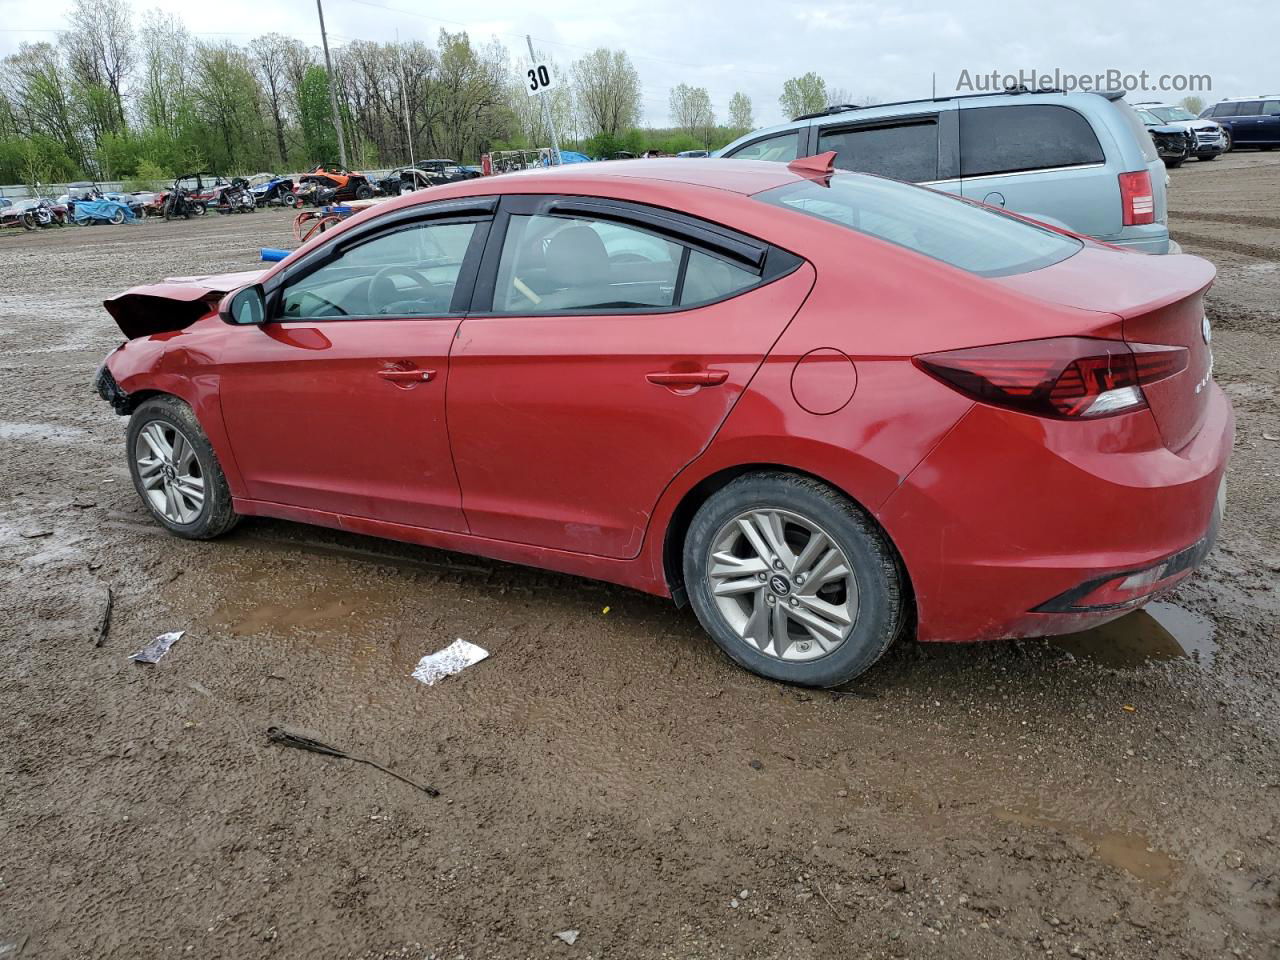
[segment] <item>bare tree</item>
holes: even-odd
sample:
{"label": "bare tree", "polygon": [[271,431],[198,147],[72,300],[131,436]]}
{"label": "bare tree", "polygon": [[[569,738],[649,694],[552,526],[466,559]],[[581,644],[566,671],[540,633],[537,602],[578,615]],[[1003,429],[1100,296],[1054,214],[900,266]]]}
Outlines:
{"label": "bare tree", "polygon": [[109,130],[124,130],[126,123],[123,90],[134,68],[135,57],[130,8],[125,0],[77,0],[69,16],[70,31],[60,37],[68,52],[71,72],[81,86],[102,88],[110,98]]}
{"label": "bare tree", "polygon": [[709,94],[705,87],[692,87],[682,83],[671,89],[669,101],[671,122],[685,132],[706,142],[709,138],[710,129],[716,124]]}
{"label": "bare tree", "polygon": [[250,47],[255,73],[263,86],[274,129],[277,154],[281,163],[287,163],[288,151],[285,135],[286,108],[293,98],[293,89],[291,85],[291,65],[306,60],[310,54],[299,40],[276,33],[270,33],[253,39]]}
{"label": "bare tree", "polygon": [[1203,98],[1195,95],[1191,95],[1184,98],[1180,101],[1180,105],[1189,112],[1198,116],[1203,110],[1205,106]]}
{"label": "bare tree", "polygon": [[641,88],[638,74],[625,51],[600,48],[573,63],[572,71],[575,97],[579,114],[586,128],[593,134],[602,133],[614,136],[638,124],[641,113]]}
{"label": "bare tree", "polygon": [[794,117],[819,111],[825,108],[829,102],[825,82],[817,73],[809,72],[802,76],[789,79],[784,83],[782,94],[779,99],[780,106],[787,117]]}
{"label": "bare tree", "polygon": [[144,125],[151,128],[175,132],[182,106],[187,103],[192,40],[183,22],[177,17],[157,9],[145,14],[140,34],[142,59],[140,83],[136,92],[138,113]]}
{"label": "bare tree", "polygon": [[854,95],[849,88],[841,86],[832,86],[828,88],[827,95],[828,105],[856,105],[856,100]]}
{"label": "bare tree", "polygon": [[754,126],[753,105],[751,100],[744,92],[735,92],[729,101],[729,122],[732,129],[744,131],[750,129]]}
{"label": "bare tree", "polygon": [[550,69],[555,82],[550,89],[537,96],[529,96],[524,76],[517,70],[518,75],[513,81],[508,94],[508,102],[514,115],[521,134],[531,147],[546,146],[552,142],[552,126],[559,138],[567,138],[575,133],[575,124],[572,86],[564,70],[555,61],[550,61]]}

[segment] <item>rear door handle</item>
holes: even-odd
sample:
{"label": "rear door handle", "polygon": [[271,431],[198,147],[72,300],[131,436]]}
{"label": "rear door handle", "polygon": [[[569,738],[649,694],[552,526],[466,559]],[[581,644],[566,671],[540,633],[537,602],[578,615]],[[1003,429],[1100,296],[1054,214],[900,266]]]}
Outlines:
{"label": "rear door handle", "polygon": [[646,375],[646,379],[652,384],[670,387],[680,387],[711,386],[723,384],[728,378],[728,371],[715,369],[707,369],[698,371],[671,371],[653,372]]}
{"label": "rear door handle", "polygon": [[431,381],[436,371],[417,369],[407,370],[393,369],[378,370],[378,375],[384,379],[396,383],[410,383]]}

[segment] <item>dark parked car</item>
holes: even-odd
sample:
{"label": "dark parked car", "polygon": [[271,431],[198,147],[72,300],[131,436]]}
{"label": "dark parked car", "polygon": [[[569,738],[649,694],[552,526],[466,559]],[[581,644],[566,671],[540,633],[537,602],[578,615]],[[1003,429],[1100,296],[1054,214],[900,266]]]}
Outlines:
{"label": "dark parked car", "polygon": [[1195,134],[1182,126],[1165,124],[1153,112],[1140,108],[1135,108],[1139,117],[1147,128],[1162,160],[1167,168],[1176,168],[1194,153]]}
{"label": "dark parked car", "polygon": [[1263,150],[1269,150],[1280,145],[1280,94],[1259,97],[1226,99],[1215,104],[1201,113],[1201,118],[1209,118],[1223,126],[1228,133],[1230,146],[1256,146]]}

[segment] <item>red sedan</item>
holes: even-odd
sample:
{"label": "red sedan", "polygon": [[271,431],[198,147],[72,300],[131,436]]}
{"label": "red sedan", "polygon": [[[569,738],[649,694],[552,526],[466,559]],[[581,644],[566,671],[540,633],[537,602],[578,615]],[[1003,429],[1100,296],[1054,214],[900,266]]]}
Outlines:
{"label": "red sedan", "polygon": [[128,338],[98,372],[99,393],[130,419],[126,451],[138,492],[159,522],[181,537],[214,538],[246,515],[279,517],[565,571],[689,601],[715,643],[744,667],[787,682],[834,686],[866,670],[909,624],[921,641],[960,641],[1054,634],[1102,623],[1170,589],[1199,563],[1216,533],[1233,430],[1232,408],[1211,377],[1210,331],[1201,300],[1215,273],[1201,258],[1131,254],[913,185],[824,169],[813,158],[792,164],[672,159],[593,165],[456,183],[401,197],[351,219],[263,273],[177,280],[128,291],[105,304]]}

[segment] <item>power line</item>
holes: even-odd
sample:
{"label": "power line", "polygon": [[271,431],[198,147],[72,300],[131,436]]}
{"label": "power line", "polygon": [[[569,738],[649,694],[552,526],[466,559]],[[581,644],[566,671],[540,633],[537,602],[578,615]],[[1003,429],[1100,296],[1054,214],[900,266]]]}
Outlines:
{"label": "power line", "polygon": [[[389,6],[369,0],[349,0],[349,2],[377,9],[469,29],[470,23],[423,14],[418,12]],[[694,64],[668,59],[633,53],[627,49],[628,56],[634,59],[698,70],[705,69],[709,66],[733,66],[721,64]],[[546,38],[536,37],[531,38],[541,44],[547,44],[585,52],[592,52],[596,47],[584,46]],[[778,73],[732,67],[736,73],[777,79]],[[494,35],[516,40],[524,40],[526,36],[495,32]]]}

